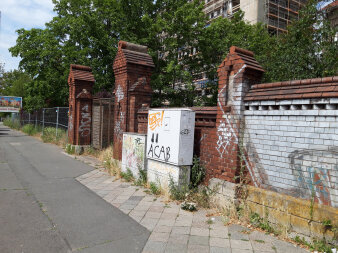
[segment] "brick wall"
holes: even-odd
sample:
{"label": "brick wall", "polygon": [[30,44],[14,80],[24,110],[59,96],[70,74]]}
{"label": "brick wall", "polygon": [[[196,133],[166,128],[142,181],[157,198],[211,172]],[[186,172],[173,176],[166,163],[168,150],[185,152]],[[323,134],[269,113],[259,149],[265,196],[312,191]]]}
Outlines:
{"label": "brick wall", "polygon": [[69,109],[68,132],[68,143],[75,145],[91,145],[91,127],[92,105],[92,87],[95,81],[91,68],[86,66],[70,64],[70,71],[68,79],[69,89]]}
{"label": "brick wall", "polygon": [[338,100],[337,95],[338,77],[331,78],[302,80],[302,82],[287,82],[254,86],[245,99],[245,124],[246,128],[244,142],[251,164],[250,168],[254,184],[259,187],[306,199],[311,199],[313,194],[316,202],[338,208],[338,107]]}
{"label": "brick wall", "polygon": [[150,84],[150,79],[154,66],[151,56],[147,52],[147,47],[130,43],[121,40],[118,45],[118,51],[113,65],[115,77],[115,86],[114,93],[115,97],[114,112],[114,135],[113,139],[114,145],[114,158],[121,161],[122,157],[122,144],[123,132],[137,132],[137,111],[141,108],[143,103],[150,103],[152,91]]}
{"label": "brick wall", "polygon": [[[215,178],[229,182],[236,183],[242,168],[253,186],[306,199],[310,199],[314,193],[316,203],[337,207],[337,164],[338,128],[337,124],[338,110],[338,85],[336,77],[267,84],[259,84],[264,71],[255,59],[252,52],[235,47],[231,47],[229,54],[218,68],[219,84],[217,107],[202,107],[190,108],[196,111],[194,154],[200,157],[201,164],[205,166],[207,174],[207,180]],[[114,64],[114,70],[116,74],[114,148],[115,158],[121,160],[121,133],[128,131],[146,134],[151,91],[149,83],[152,66],[144,48],[136,45],[120,42],[119,51]],[[139,57],[146,57],[148,64],[143,61],[137,64],[128,56],[135,54]]]}
{"label": "brick wall", "polygon": [[[244,174],[248,176],[251,184],[257,187],[309,200],[314,192],[316,203],[337,207],[338,187],[337,183],[338,169],[338,119],[338,90],[337,77],[267,84],[259,84],[264,71],[255,60],[253,53],[232,46],[228,56],[219,67],[219,90],[217,107],[191,108],[196,111],[194,154],[200,157],[201,164],[205,165],[207,172],[207,180],[214,178],[237,183],[241,168],[245,167]],[[147,108],[138,111],[138,133],[147,133]],[[239,158],[242,153],[243,165]]]}

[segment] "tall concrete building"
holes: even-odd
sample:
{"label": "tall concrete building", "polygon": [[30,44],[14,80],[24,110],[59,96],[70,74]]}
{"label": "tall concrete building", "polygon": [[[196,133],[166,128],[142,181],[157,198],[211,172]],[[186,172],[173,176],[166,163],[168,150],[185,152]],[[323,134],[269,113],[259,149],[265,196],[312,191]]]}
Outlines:
{"label": "tall concrete building", "polygon": [[286,32],[287,25],[294,19],[298,18],[299,9],[303,7],[309,0],[205,0],[205,6],[204,10],[210,21],[218,17],[231,18],[238,10],[242,10],[244,13],[244,19],[253,24],[260,22],[267,24],[269,32],[276,34]]}

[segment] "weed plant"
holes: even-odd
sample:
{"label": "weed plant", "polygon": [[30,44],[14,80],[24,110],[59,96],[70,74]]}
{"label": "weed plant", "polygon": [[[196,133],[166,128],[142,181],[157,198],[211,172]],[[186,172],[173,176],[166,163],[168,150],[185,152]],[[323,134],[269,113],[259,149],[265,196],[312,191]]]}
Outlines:
{"label": "weed plant", "polygon": [[120,167],[118,163],[113,157],[113,148],[114,147],[110,146],[104,150],[100,151],[98,155],[99,160],[102,161],[104,167],[110,175],[112,175],[116,177],[116,178],[120,178],[121,176],[121,171]]}
{"label": "weed plant", "polygon": [[336,248],[337,250],[338,246],[338,245],[331,245],[326,242],[325,238],[321,239],[313,239],[311,243],[305,240],[305,237],[301,238],[298,236],[297,236],[293,239],[296,243],[300,244],[305,245],[310,248],[311,251],[322,252],[328,253],[335,252],[331,249]]}
{"label": "weed plant", "polygon": [[46,143],[51,143],[62,146],[66,146],[67,141],[67,137],[66,132],[65,130],[58,128],[56,131],[56,128],[52,127],[45,127],[41,136],[42,141]]}
{"label": "weed plant", "polygon": [[36,135],[41,132],[41,128],[39,127],[35,127],[35,125],[31,124],[27,124],[23,126],[21,130],[25,133],[32,136]]}
{"label": "weed plant", "polygon": [[190,184],[184,184],[178,185],[174,181],[172,177],[169,178],[169,189],[170,197],[174,200],[190,202],[194,202],[200,207],[209,208],[211,204],[211,197],[215,195],[218,190],[218,186],[213,187],[211,188],[207,186],[201,184],[205,177],[206,172],[205,167],[201,165],[199,159],[195,156],[193,160],[193,164],[190,177],[191,179]]}
{"label": "weed plant", "polygon": [[128,182],[130,182],[134,180],[133,174],[131,170],[130,170],[128,167],[126,172],[121,172],[120,174],[121,178],[122,178]]}
{"label": "weed plant", "polygon": [[66,147],[65,151],[67,152],[65,153],[71,154],[71,155],[75,153],[75,146],[71,145],[72,144],[67,144]]}
{"label": "weed plant", "polygon": [[147,171],[139,167],[138,169],[139,173],[139,177],[138,178],[135,182],[135,185],[142,186],[146,186],[147,182]]}
{"label": "weed plant", "polygon": [[149,188],[152,194],[157,195],[159,195],[161,192],[161,190],[157,183],[153,182],[150,182],[149,184]]}

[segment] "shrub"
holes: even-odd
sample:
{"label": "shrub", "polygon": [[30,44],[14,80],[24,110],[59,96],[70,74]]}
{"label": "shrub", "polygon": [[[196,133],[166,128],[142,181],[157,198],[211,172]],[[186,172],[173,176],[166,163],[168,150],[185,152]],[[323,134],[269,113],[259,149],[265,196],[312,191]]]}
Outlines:
{"label": "shrub", "polygon": [[23,132],[29,135],[36,135],[39,131],[38,127],[37,129],[33,124],[27,124],[23,126],[22,129]]}
{"label": "shrub", "polygon": [[20,120],[18,119],[16,119],[6,118],[3,122],[4,125],[9,127],[13,129],[20,130],[21,126]]}
{"label": "shrub", "polygon": [[53,143],[57,145],[66,145],[67,141],[67,137],[66,133],[67,132],[62,129],[58,128],[56,132],[56,128],[52,127],[48,127],[44,128],[41,138],[45,143]]}

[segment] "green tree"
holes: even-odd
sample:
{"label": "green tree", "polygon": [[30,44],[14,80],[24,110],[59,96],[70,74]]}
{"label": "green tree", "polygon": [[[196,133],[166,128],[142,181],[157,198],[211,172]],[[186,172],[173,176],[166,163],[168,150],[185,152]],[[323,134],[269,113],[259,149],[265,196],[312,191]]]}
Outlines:
{"label": "green tree", "polygon": [[243,20],[244,13],[240,11],[235,13],[233,19],[228,19],[220,17],[215,20],[203,30],[203,34],[199,40],[199,50],[201,54],[201,62],[203,62],[203,69],[209,81],[207,85],[210,90],[212,97],[202,97],[204,103],[208,105],[216,105],[216,101],[218,89],[217,80],[218,80],[217,71],[218,67],[228,54],[231,46],[237,46],[254,52],[258,62],[264,66],[269,64],[269,58],[268,56],[271,49],[271,45],[274,45],[276,38],[268,34],[266,27],[262,24],[251,25]]}
{"label": "green tree", "polygon": [[155,72],[152,77],[152,86],[155,91],[153,106],[159,106],[166,101],[170,102],[170,106],[182,106],[180,105],[193,106],[195,97],[193,83],[193,74],[201,71],[198,54],[195,54],[198,47],[199,40],[206,23],[206,19],[202,10],[203,6],[200,1],[187,2],[186,0],[166,0],[157,2],[159,10],[154,20],[146,16],[142,19],[150,26],[148,38],[146,43],[150,48],[156,67]]}
{"label": "green tree", "polygon": [[1,78],[0,76],[0,85],[2,90],[2,94],[4,95],[11,96],[15,96],[24,97],[26,92],[25,87],[25,85],[29,83],[32,79],[27,74],[21,71],[17,70],[12,70],[14,71],[4,72],[2,76]]}
{"label": "green tree", "polygon": [[67,86],[64,62],[62,58],[62,52],[59,48],[59,45],[57,39],[49,28],[45,29],[32,29],[28,31],[21,29],[17,31],[18,37],[16,45],[9,49],[13,56],[20,56],[22,60],[20,62],[19,67],[25,71],[32,79],[30,83],[26,85],[26,94],[25,103],[28,110],[38,109],[45,106],[61,106],[67,103]]}
{"label": "green tree", "polygon": [[[34,79],[27,88],[27,108],[31,110],[40,108],[44,106],[58,106],[67,105],[68,99],[68,90],[67,79],[69,72],[69,65],[72,63],[92,66],[96,82],[95,90],[110,86],[113,80],[112,60],[115,54],[118,35],[113,33],[112,25],[109,19],[109,15],[105,16],[107,7],[103,4],[107,4],[111,7],[114,1],[105,1],[98,11],[93,5],[93,1],[75,1],[61,0],[59,1],[54,1],[56,11],[58,15],[51,21],[46,24],[46,29],[17,30],[18,36],[16,45],[10,49],[12,56],[21,56],[20,68],[25,70]],[[110,12],[114,12],[113,8],[108,8]]]}
{"label": "green tree", "polygon": [[278,38],[277,42],[270,52],[268,61],[264,66],[266,71],[264,81],[278,81],[302,79],[336,75],[338,71],[338,64],[337,60],[338,56],[338,42],[334,39],[337,32],[337,30],[330,26],[330,22],[326,19],[324,11],[317,9],[317,1],[311,0],[306,7],[301,10],[299,19],[292,22],[288,29],[288,33],[282,35]]}
{"label": "green tree", "polygon": [[[171,0],[53,0],[56,16],[47,24],[45,29],[18,30],[18,37],[16,45],[10,49],[12,56],[21,56],[20,68],[33,79],[25,87],[26,108],[32,110],[47,106],[60,106],[68,104],[68,90],[67,79],[69,72],[69,65],[73,63],[91,66],[96,80],[94,91],[111,90],[114,84],[113,61],[117,51],[117,42],[121,40],[147,45],[155,63],[155,71],[152,77],[152,85],[154,92],[153,106],[159,106],[168,101],[171,106],[215,105],[217,93],[217,68],[229,51],[230,46],[234,45],[253,51],[256,58],[266,71],[263,81],[277,81],[334,75],[337,71],[337,41],[333,41],[334,31],[323,18],[323,14],[317,12],[315,0],[301,12],[301,17],[288,28],[288,33],[279,37],[270,36],[263,24],[251,25],[243,20],[243,13],[239,12],[231,19],[219,18],[207,25],[202,1]],[[192,81],[202,72],[207,74],[211,96],[198,98]]]}

